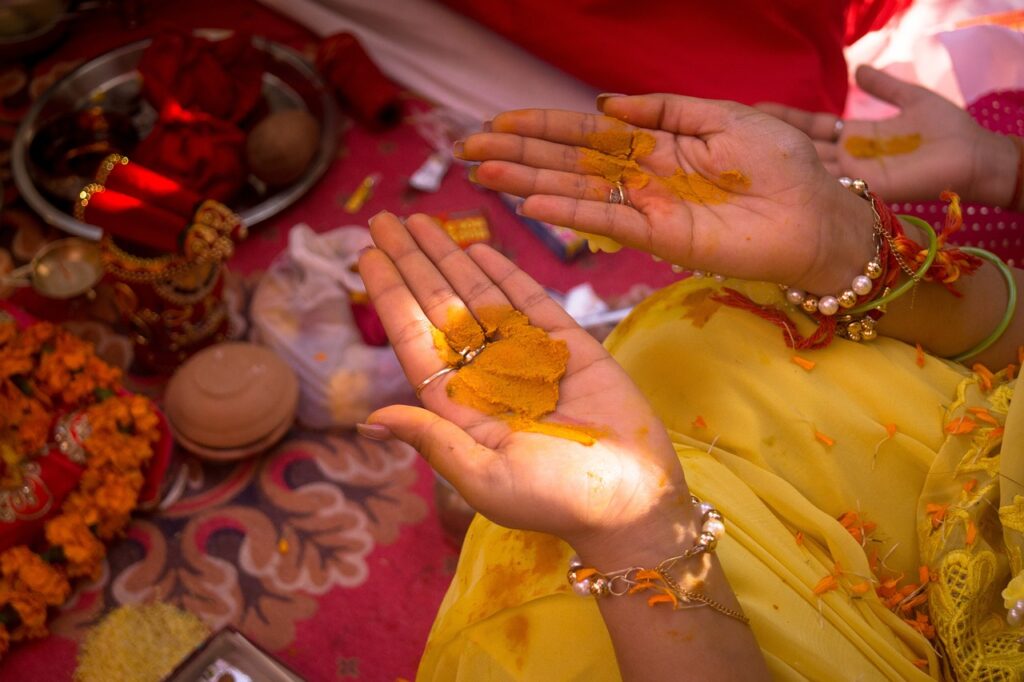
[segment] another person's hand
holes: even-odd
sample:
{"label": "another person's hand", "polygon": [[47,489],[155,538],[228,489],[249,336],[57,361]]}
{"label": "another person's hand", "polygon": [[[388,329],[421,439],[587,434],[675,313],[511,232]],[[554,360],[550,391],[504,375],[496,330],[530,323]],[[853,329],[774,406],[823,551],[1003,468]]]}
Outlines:
{"label": "another person's hand", "polygon": [[480,244],[466,251],[459,249],[428,216],[413,216],[404,223],[384,212],[370,222],[376,248],[361,255],[359,269],[409,381],[416,386],[447,365],[434,346],[433,329],[444,329],[453,315],[501,306],[521,311],[533,324],[568,345],[569,360],[555,411],[542,422],[593,429],[597,440],[589,446],[565,437],[515,430],[501,417],[489,416],[451,400],[445,388],[453,373],[426,384],[420,395],[426,408],[393,405],[374,412],[360,431],[371,438],[395,437],[415,447],[439,473],[452,483],[473,507],[497,523],[511,527],[548,532],[567,540],[583,555],[612,566],[616,559],[634,561],[643,556],[638,543],[664,558],[679,538],[666,538],[692,515],[682,471],[663,426],[633,383],[599,343],[573,321],[531,278],[494,250]]}
{"label": "another person's hand", "polygon": [[[975,122],[967,112],[943,97],[927,89],[901,80],[868,66],[861,66],[856,73],[857,83],[866,93],[900,108],[899,115],[883,120],[845,120],[837,136],[837,116],[825,113],[813,113],[773,103],[761,104],[757,107],[802,130],[813,140],[821,161],[833,175],[864,179],[881,196],[890,201],[936,200],[942,191],[952,189],[965,200],[1003,206],[1011,199],[1018,151],[1009,138],[988,131]],[[885,145],[888,140],[919,135],[919,146],[909,152],[867,156],[851,140]]]}
{"label": "another person's hand", "polygon": [[[527,110],[502,113],[491,122],[490,131],[468,137],[455,151],[463,159],[481,162],[475,178],[486,187],[527,198],[520,210],[527,216],[611,238],[624,245],[648,251],[677,265],[741,278],[787,283],[819,294],[844,288],[873,254],[869,204],[842,189],[819,162],[813,145],[804,134],[774,117],[738,104],[670,95],[612,96],[598,103],[606,116],[547,110]],[[594,173],[591,149],[598,147],[602,132],[644,129],[655,138],[654,151],[635,160],[650,180],[643,188],[626,188],[630,205],[609,204],[613,183]],[[724,192],[711,201],[688,199],[674,191],[667,180],[677,173],[708,181]],[[736,182],[737,173],[750,182]]]}

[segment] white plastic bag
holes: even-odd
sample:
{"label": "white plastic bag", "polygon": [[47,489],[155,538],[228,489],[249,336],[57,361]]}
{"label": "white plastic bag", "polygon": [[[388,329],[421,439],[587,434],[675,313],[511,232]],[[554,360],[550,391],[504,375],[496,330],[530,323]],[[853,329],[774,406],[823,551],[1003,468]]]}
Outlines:
{"label": "white plastic bag", "polygon": [[297,419],[310,428],[352,427],[378,407],[399,402],[413,402],[414,397],[391,347],[368,346],[363,341],[351,314],[349,292],[363,292],[363,284],[355,269],[360,250],[372,244],[368,229],[354,226],[338,228],[318,235],[308,225],[298,224],[290,231],[288,248],[274,262],[257,287],[251,304],[252,338],[271,348],[292,367],[299,379],[300,395]]}

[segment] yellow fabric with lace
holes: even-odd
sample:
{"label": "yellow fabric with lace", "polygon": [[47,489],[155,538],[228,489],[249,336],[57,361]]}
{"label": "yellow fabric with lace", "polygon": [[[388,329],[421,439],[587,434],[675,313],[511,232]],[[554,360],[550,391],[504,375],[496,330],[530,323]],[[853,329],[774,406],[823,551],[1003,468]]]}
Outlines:
{"label": "yellow fabric with lace", "polygon": [[[723,306],[713,298],[721,284],[690,278],[653,295],[614,331],[606,345],[646,394],[669,429],[693,493],[715,505],[726,518],[727,532],[717,551],[776,680],[858,679],[920,680],[944,678],[1006,680],[1024,676],[1024,657],[1015,640],[1024,633],[1007,625],[1001,591],[1016,599],[1024,595],[1024,580],[1009,582],[1021,570],[1024,522],[1024,457],[1024,414],[1007,416],[1013,384],[1006,371],[977,375],[962,366],[929,356],[919,357],[914,347],[885,338],[865,345],[838,339],[825,350],[795,352],[784,345],[778,328],[748,312]],[[430,635],[417,678],[421,680],[618,680],[615,656],[595,602],[572,594],[564,576],[572,549],[551,536],[505,529],[477,516],[469,531],[455,576]],[[728,283],[759,303],[786,306],[776,285]],[[1019,461],[1008,463],[999,456],[1003,439]],[[809,321],[793,313],[802,333],[810,333]]]}

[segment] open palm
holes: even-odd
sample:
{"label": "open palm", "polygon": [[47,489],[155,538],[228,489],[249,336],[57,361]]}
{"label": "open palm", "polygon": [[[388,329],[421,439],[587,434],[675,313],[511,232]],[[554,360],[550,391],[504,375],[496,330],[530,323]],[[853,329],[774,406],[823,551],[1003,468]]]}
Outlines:
{"label": "open palm", "polygon": [[452,401],[444,387],[451,373],[426,385],[421,396],[426,409],[397,405],[377,411],[367,421],[387,428],[392,434],[419,450],[439,473],[454,484],[471,505],[501,525],[553,533],[575,544],[591,537],[614,535],[615,529],[660,522],[653,509],[671,509],[677,519],[689,508],[682,471],[666,434],[643,397],[614,360],[523,272],[494,250],[481,244],[463,252],[426,216],[412,216],[404,224],[390,214],[380,214],[370,224],[377,249],[361,255],[360,272],[409,381],[416,385],[446,366],[434,346],[432,328],[444,329],[451,316],[465,310],[479,318],[479,310],[501,306],[520,310],[537,327],[567,344],[570,355],[556,410],[542,420],[547,424],[583,427],[598,435],[590,446],[565,437],[513,430],[503,418],[487,415]]}
{"label": "open palm", "polygon": [[[967,199],[980,199],[977,185],[991,162],[987,133],[960,107],[930,90],[895,78],[871,67],[861,66],[857,72],[857,81],[864,91],[899,108],[899,114],[883,120],[846,120],[841,136],[835,136],[835,115],[808,112],[776,104],[761,104],[759,109],[776,116],[807,133],[814,142],[821,160],[833,175],[863,178],[882,196],[891,201],[916,201],[937,199],[942,190],[952,189]],[[846,146],[853,136],[878,141],[902,136],[919,136],[919,146],[905,153],[870,156],[854,156]]]}
{"label": "open palm", "polygon": [[[619,243],[644,250],[688,268],[712,271],[736,277],[798,284],[811,291],[833,287],[824,265],[834,251],[856,243],[870,249],[870,212],[862,232],[853,235],[830,222],[834,217],[845,219],[856,198],[841,190],[817,159],[815,149],[806,135],[776,118],[739,104],[667,95],[608,98],[603,105],[604,116],[550,110],[525,110],[501,114],[491,122],[490,131],[467,137],[458,153],[465,159],[482,162],[475,174],[480,184],[527,198],[521,209],[528,216],[612,238]],[[641,188],[628,189],[629,206],[608,203],[612,182],[596,174],[586,151],[603,132],[644,128],[656,141],[653,152],[636,160],[651,180]],[[663,180],[678,172],[703,179],[726,191],[725,201],[684,199]],[[738,172],[747,182],[735,182]]]}

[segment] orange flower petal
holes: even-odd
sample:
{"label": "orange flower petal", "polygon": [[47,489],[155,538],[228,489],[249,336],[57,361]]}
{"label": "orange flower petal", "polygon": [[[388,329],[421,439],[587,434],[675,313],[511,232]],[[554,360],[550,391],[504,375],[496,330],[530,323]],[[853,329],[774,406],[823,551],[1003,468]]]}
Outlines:
{"label": "orange flower petal", "polygon": [[648,598],[647,603],[650,608],[660,603],[670,603],[674,607],[678,605],[678,599],[672,594],[668,592],[653,595]]}
{"label": "orange flower petal", "polygon": [[692,425],[697,428],[703,429],[707,427],[707,423],[701,415],[699,415],[693,420]]}
{"label": "orange flower petal", "polygon": [[804,536],[802,532],[803,531],[798,531],[795,535],[795,539],[796,543],[798,546],[802,546],[804,543]]}
{"label": "orange flower petal", "polygon": [[816,362],[802,357],[798,355],[793,355],[791,361],[796,364],[805,370],[810,371],[816,366]]}
{"label": "orange flower petal", "polygon": [[919,367],[923,368],[925,364],[925,354],[923,348],[920,343],[916,343],[916,357],[915,362]]}
{"label": "orange flower petal", "polygon": [[829,447],[833,446],[835,442],[832,438],[820,432],[815,431],[815,438],[821,442],[825,445]]}
{"label": "orange flower petal", "polygon": [[968,520],[966,535],[965,539],[967,546],[973,546],[977,536],[977,527],[972,520]]}
{"label": "orange flower petal", "polygon": [[972,492],[976,487],[978,482],[976,478],[972,478],[963,484],[963,490],[968,493]]}
{"label": "orange flower petal", "polygon": [[919,566],[919,580],[922,585],[928,582],[930,578],[930,574],[929,569],[926,565]]}
{"label": "orange flower petal", "polygon": [[967,416],[963,416],[952,421],[945,425],[944,430],[947,434],[956,435],[971,433],[977,427],[977,423],[971,418]]}
{"label": "orange flower petal", "polygon": [[884,425],[886,430],[888,438],[893,438],[897,431],[897,425],[894,423],[888,423]]}
{"label": "orange flower petal", "polygon": [[838,584],[835,576],[829,574],[820,580],[813,589],[813,593],[816,595],[821,595],[829,591],[837,588]]}
{"label": "orange flower petal", "polygon": [[851,591],[859,595],[865,594],[870,589],[870,585],[867,581],[863,581],[858,583],[852,584],[850,587]]}

